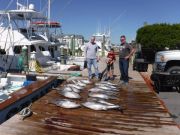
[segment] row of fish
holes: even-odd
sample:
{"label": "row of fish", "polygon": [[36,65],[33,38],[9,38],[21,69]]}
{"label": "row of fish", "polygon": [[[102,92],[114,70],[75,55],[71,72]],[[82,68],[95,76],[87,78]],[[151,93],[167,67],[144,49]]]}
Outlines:
{"label": "row of fish", "polygon": [[95,85],[96,87],[89,89],[89,97],[98,98],[106,100],[111,99],[117,99],[116,95],[118,95],[119,91],[119,90],[115,84],[108,82],[99,82],[101,83],[96,83]]}
{"label": "row of fish", "polygon": [[96,83],[94,88],[89,89],[88,97],[89,95],[89,97],[85,103],[83,103],[83,107],[84,106],[90,109],[97,110],[103,110],[116,109],[121,111],[122,113],[123,111],[123,110],[121,106],[119,105],[114,104],[109,102],[107,102],[107,100],[112,99],[118,99],[117,94],[118,96],[119,90],[117,87],[117,85],[109,82],[103,82],[103,81],[99,83]]}
{"label": "row of fish", "polygon": [[[123,109],[118,105],[113,104],[101,99],[91,98],[89,98],[87,102],[82,103],[82,105],[90,109],[95,110],[107,110],[112,109],[121,110],[119,111],[123,112]],[[73,108],[77,108],[81,107],[81,105],[75,102],[68,99],[57,99],[50,102],[56,105],[64,108],[72,109]]]}
{"label": "row of fish", "polygon": [[59,94],[60,94],[67,98],[75,99],[79,99],[81,98],[79,93],[82,91],[87,84],[91,84],[92,83],[88,80],[73,80],[71,81],[75,84],[68,84],[63,87],[65,88],[54,88],[54,89],[58,90]]}
{"label": "row of fish", "polygon": [[90,109],[97,110],[103,110],[116,109],[121,111],[122,112],[123,108],[122,110],[121,106],[108,102],[105,100],[112,99],[119,99],[115,96],[118,95],[118,90],[116,84],[115,84],[108,82],[104,82],[96,83],[94,88],[89,89],[88,97],[86,102],[80,104],[76,102],[71,100],[72,99],[79,99],[81,98],[80,93],[84,88],[87,85],[92,83],[88,80],[73,80],[71,81],[75,84],[69,84],[65,85],[63,89],[61,88],[53,88],[55,89],[62,95],[67,98],[70,98],[68,99],[56,99],[51,101],[51,103],[55,104],[58,106],[65,108],[77,108],[81,107],[81,105]]}

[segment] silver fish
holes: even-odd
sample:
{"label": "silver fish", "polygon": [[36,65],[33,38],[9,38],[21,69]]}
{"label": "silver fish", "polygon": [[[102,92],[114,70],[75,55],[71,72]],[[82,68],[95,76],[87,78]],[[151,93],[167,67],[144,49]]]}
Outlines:
{"label": "silver fish", "polygon": [[98,100],[97,102],[108,105],[109,106],[115,106],[115,104],[113,104],[101,99],[102,100]]}
{"label": "silver fish", "polygon": [[60,94],[68,98],[77,99],[81,98],[79,94],[75,92],[71,91],[59,91]]}
{"label": "silver fish", "polygon": [[112,85],[105,84],[105,86],[113,89],[116,89],[116,87]]}
{"label": "silver fish", "polygon": [[68,92],[74,91],[70,88],[72,87],[64,87],[62,91],[70,91]]}
{"label": "silver fish", "polygon": [[104,83],[97,83],[94,85],[99,86],[104,86],[110,88],[117,89],[117,87],[116,86]]}
{"label": "silver fish", "polygon": [[74,87],[71,87],[72,91],[77,92],[75,93],[80,93],[80,90]]}
{"label": "silver fish", "polygon": [[106,106],[100,103],[98,103],[91,101],[92,102],[88,101],[84,103],[81,104],[84,106],[91,109],[96,110],[107,110]]}
{"label": "silver fish", "polygon": [[58,106],[65,108],[76,108],[80,107],[80,104],[78,104],[74,102],[67,99],[59,99],[51,101],[51,103],[56,104]]}
{"label": "silver fish", "polygon": [[72,91],[78,93],[80,93],[80,90],[75,88],[76,87],[66,86],[64,89],[60,88],[51,88],[59,91],[70,91],[71,92]]}
{"label": "silver fish", "polygon": [[120,109],[120,106],[118,105],[106,105],[104,104],[91,101],[87,101],[87,102],[81,104],[84,106],[91,109],[96,110],[103,110],[116,109]]}
{"label": "silver fish", "polygon": [[80,80],[81,82],[87,84],[91,84],[92,82],[88,80]]}
{"label": "silver fish", "polygon": [[88,98],[87,101],[93,101],[104,104],[109,105],[116,105],[111,103],[110,103],[102,99],[96,98]]}
{"label": "silver fish", "polygon": [[78,85],[82,87],[85,87],[87,85],[78,80],[77,82],[77,86]]}
{"label": "silver fish", "polygon": [[108,86],[104,85],[100,85],[96,87],[100,89],[106,90],[109,91],[107,90],[112,91],[120,91],[116,88],[115,88]]}
{"label": "silver fish", "polygon": [[77,81],[73,80],[71,81],[75,84],[77,84]]}
{"label": "silver fish", "polygon": [[105,91],[102,89],[98,88],[94,87],[96,88],[92,88],[87,91],[91,92],[96,92]]}
{"label": "silver fish", "polygon": [[67,86],[73,87],[80,90],[84,88],[83,87],[73,84],[67,84]]}
{"label": "silver fish", "polygon": [[119,93],[111,91],[107,90],[109,91],[105,90],[107,91],[104,90],[103,91],[93,92],[89,92],[89,96],[91,94],[103,94],[108,96],[112,96],[116,97],[118,94]]}
{"label": "silver fish", "polygon": [[76,80],[72,80],[73,83],[82,87],[85,87],[86,85],[87,84],[83,83],[79,80],[75,81]]}
{"label": "silver fish", "polygon": [[89,93],[89,96],[92,97],[104,99],[118,99],[112,96],[107,95],[102,93]]}
{"label": "silver fish", "polygon": [[111,88],[108,88],[110,87],[100,85],[100,86],[97,87],[104,90],[111,90]]}
{"label": "silver fish", "polygon": [[117,84],[109,83],[111,82],[101,81],[103,82],[95,83],[96,86],[103,85],[104,85],[117,86]]}
{"label": "silver fish", "polygon": [[97,87],[93,88],[92,88],[87,91],[92,92],[97,92],[102,93],[100,92],[105,93],[112,95],[114,94],[115,95],[119,94],[117,92],[117,91],[111,89],[107,90],[102,89]]}

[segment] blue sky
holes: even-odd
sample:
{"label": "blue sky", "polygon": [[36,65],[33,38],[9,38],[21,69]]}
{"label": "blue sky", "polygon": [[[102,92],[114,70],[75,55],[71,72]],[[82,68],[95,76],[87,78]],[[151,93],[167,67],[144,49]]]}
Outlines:
{"label": "blue sky", "polygon": [[[144,22],[147,22],[148,24],[161,23],[179,23],[180,17],[180,0],[51,0],[51,19],[55,21],[60,21],[62,24],[62,29],[64,33],[71,34],[76,33],[74,34],[79,34],[84,35],[85,39],[89,39],[92,34],[98,31],[98,27],[102,32],[106,29],[111,28],[111,35],[113,43],[119,43],[119,36],[123,34],[127,36],[128,41],[135,39],[137,29],[143,26]],[[24,3],[27,1],[30,3],[34,3],[37,10],[43,10],[44,5],[46,4],[47,0],[19,0],[19,2]],[[16,8],[15,7],[16,0],[0,0],[0,9],[2,10],[8,7],[8,3],[11,3],[8,9]]]}

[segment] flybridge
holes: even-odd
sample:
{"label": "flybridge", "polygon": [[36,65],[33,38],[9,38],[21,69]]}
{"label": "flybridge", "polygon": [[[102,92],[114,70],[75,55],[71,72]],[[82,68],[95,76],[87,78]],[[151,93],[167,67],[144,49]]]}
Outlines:
{"label": "flybridge", "polygon": [[41,13],[36,11],[34,7],[34,4],[29,4],[29,6],[27,7],[17,2],[17,9],[15,10],[10,10],[0,11],[0,16],[2,17],[8,15],[9,18],[12,19],[22,20],[27,19],[25,20],[38,19],[46,19],[48,18]]}
{"label": "flybridge", "polygon": [[44,27],[57,28],[61,27],[60,23],[58,22],[50,22],[36,21],[38,22],[34,22],[30,23],[34,26],[39,27]]}
{"label": "flybridge", "polygon": [[47,17],[46,17],[39,12],[37,12],[33,10],[10,10],[6,11],[0,11],[0,16],[2,17],[6,17],[9,13],[9,17],[12,19],[22,20],[27,19],[25,20],[38,19],[47,19]]}

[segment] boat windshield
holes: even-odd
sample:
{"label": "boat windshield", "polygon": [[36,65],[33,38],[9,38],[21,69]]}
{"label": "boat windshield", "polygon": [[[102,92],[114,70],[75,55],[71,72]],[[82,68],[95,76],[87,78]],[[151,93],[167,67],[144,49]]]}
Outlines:
{"label": "boat windshield", "polygon": [[34,40],[43,40],[45,39],[35,33],[34,33],[32,29],[31,31],[26,29],[20,28],[19,30],[21,34],[23,34],[27,39]]}

